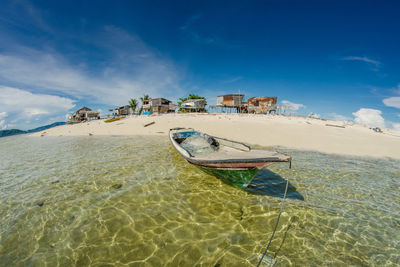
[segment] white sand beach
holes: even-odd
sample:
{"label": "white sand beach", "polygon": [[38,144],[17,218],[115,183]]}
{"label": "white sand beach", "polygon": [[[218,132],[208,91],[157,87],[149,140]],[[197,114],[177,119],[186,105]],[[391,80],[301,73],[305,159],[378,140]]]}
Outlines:
{"label": "white sand beach", "polygon": [[[72,125],[60,126],[32,134],[32,136],[79,136],[98,135],[102,136],[121,135],[168,135],[169,128],[180,127],[190,127],[216,136],[246,143],[251,145],[270,146],[280,146],[290,148],[306,150],[312,150],[327,153],[361,156],[386,157],[400,159],[400,132],[384,129],[384,133],[377,133],[368,127],[360,125],[342,122],[300,117],[276,116],[241,114],[165,114],[161,115],[141,116],[131,116],[108,124],[103,120],[95,120]],[[144,128],[144,125],[153,122],[155,123]]]}

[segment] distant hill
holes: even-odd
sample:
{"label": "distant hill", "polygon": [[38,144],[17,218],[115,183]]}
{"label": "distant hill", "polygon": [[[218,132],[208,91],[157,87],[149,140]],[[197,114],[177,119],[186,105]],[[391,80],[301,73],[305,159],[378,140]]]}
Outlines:
{"label": "distant hill", "polygon": [[41,131],[54,127],[66,124],[65,122],[57,122],[47,125],[35,128],[27,131],[27,133],[32,133]]}
{"label": "distant hill", "polygon": [[11,129],[9,130],[0,130],[0,138],[3,137],[15,135],[28,133],[26,132],[28,131],[24,131],[17,129]]}
{"label": "distant hill", "polygon": [[65,124],[65,122],[56,122],[51,124],[39,127],[25,131],[17,129],[4,130],[0,130],[0,138],[3,137],[15,135],[28,133],[32,133],[41,131],[54,127]]}

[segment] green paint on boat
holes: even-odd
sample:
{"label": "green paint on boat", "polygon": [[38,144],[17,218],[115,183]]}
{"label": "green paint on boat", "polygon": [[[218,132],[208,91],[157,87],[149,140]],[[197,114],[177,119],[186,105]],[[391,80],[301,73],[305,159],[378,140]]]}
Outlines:
{"label": "green paint on boat", "polygon": [[240,188],[245,189],[247,186],[255,176],[255,175],[261,170],[257,168],[240,170],[236,169],[223,169],[213,168],[201,167],[199,166],[200,170],[201,169],[207,173],[215,176],[223,180]]}

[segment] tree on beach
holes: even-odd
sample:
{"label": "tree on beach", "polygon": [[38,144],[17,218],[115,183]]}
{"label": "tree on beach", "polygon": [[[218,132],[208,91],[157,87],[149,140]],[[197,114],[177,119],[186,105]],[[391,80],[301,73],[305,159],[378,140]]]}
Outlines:
{"label": "tree on beach", "polygon": [[129,104],[132,110],[133,115],[134,114],[136,110],[138,104],[136,99],[130,99],[129,102]]}
{"label": "tree on beach", "polygon": [[[184,98],[179,98],[178,105],[181,105],[184,101],[192,99],[206,99],[205,97],[194,94],[189,94],[189,96]],[[204,105],[207,105],[207,101],[206,104]]]}
{"label": "tree on beach", "polygon": [[145,94],[142,98],[141,96],[140,99],[142,103],[143,106],[143,102],[146,100],[149,100],[150,99],[149,95]]}
{"label": "tree on beach", "polygon": [[143,104],[145,100],[149,100],[150,99],[149,95],[145,94],[142,98],[141,96],[140,99],[142,103],[142,105],[139,110],[139,114],[141,114],[143,109]]}

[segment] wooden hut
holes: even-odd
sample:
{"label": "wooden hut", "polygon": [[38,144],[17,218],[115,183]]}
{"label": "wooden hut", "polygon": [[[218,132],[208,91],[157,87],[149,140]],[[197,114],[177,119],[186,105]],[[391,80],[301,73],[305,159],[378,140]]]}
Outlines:
{"label": "wooden hut", "polygon": [[142,109],[143,114],[148,115],[149,113],[150,115],[152,111],[151,104],[151,99],[145,99],[147,100],[143,100]]}
{"label": "wooden hut", "polygon": [[75,122],[86,121],[84,120],[95,119],[100,119],[100,112],[98,111],[94,111],[87,107],[83,107],[79,109],[72,115],[71,120],[71,121]]}
{"label": "wooden hut", "polygon": [[169,104],[169,108],[168,113],[175,113],[177,109],[178,106],[177,105],[172,103],[171,101]]}
{"label": "wooden hut", "polygon": [[129,105],[124,105],[126,106],[122,106],[115,109],[114,110],[115,115],[120,116],[126,116],[130,115],[130,113],[131,109]]}
{"label": "wooden hut", "polygon": [[195,112],[204,111],[206,106],[206,100],[204,99],[189,99],[181,103],[180,108],[180,109],[185,110],[189,112]]}
{"label": "wooden hut", "polygon": [[162,98],[156,98],[154,99],[144,100],[143,103],[143,113],[145,114],[158,113],[158,114],[165,113],[174,112],[176,107],[176,106],[172,104],[172,102],[166,99]]}
{"label": "wooden hut", "polygon": [[276,107],[277,101],[277,97],[253,97],[248,99],[248,103],[247,108],[249,113],[265,114],[269,113],[276,112],[277,106]]}
{"label": "wooden hut", "polygon": [[217,97],[217,106],[228,107],[235,107],[233,108],[239,107],[241,106],[244,96],[243,94],[229,94],[227,95],[222,95]]}
{"label": "wooden hut", "polygon": [[243,102],[244,94],[230,94],[226,95],[222,95],[217,97],[217,104],[211,108],[216,108],[216,109],[220,108],[225,111],[225,110],[229,111],[236,110],[238,113],[243,111],[246,110],[247,103]]}

